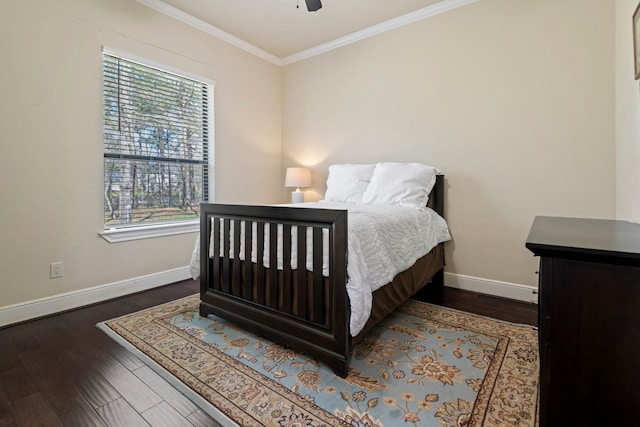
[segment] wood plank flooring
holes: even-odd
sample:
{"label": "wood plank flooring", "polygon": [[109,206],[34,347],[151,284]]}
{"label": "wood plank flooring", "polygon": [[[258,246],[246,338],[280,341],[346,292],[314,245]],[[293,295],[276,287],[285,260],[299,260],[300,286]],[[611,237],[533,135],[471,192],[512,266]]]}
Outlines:
{"label": "wood plank flooring", "polygon": [[[0,427],[47,426],[220,426],[135,356],[120,346],[95,326],[99,322],[163,303],[198,292],[198,282],[189,280],[68,312],[0,329]],[[448,288],[423,292],[419,298],[438,304],[517,323],[537,324],[537,305],[524,303]]]}

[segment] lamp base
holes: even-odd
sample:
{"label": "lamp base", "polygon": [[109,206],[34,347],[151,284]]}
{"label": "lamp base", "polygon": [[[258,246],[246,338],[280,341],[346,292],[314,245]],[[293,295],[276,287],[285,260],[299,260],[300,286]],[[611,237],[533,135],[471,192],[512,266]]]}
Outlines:
{"label": "lamp base", "polygon": [[304,201],[304,193],[301,191],[294,191],[292,192],[291,193],[291,203],[303,203]]}

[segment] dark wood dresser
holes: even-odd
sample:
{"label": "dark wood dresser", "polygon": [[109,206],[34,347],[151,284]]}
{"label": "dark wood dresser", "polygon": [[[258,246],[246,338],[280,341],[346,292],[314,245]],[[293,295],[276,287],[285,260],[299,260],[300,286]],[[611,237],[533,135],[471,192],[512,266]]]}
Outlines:
{"label": "dark wood dresser", "polygon": [[540,426],[617,426],[640,425],[640,225],[625,221],[550,217],[535,217],[525,246],[540,258],[539,287],[540,403]]}

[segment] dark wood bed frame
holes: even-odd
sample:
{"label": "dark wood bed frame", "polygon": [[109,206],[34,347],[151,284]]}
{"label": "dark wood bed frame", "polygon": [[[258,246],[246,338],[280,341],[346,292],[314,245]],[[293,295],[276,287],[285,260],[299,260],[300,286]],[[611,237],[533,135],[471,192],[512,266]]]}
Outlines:
{"label": "dark wood bed frame", "polygon": [[[346,289],[347,277],[347,211],[296,207],[201,204],[200,237],[201,270],[200,283],[200,316],[214,314],[276,342],[312,356],[325,363],[338,375],[344,378],[348,374],[352,344],[358,341],[379,320],[429,282],[442,287],[444,259],[443,244],[439,245],[419,262],[429,262],[429,268],[420,270],[420,275],[409,270],[395,277],[412,283],[408,289],[391,289],[392,295],[384,295],[392,285],[385,286],[374,293],[374,308],[377,294],[383,293],[376,299],[394,302],[393,306],[373,311],[372,317],[358,337],[352,338],[349,331],[350,307]],[[251,247],[256,247],[257,259],[263,260],[265,225],[269,236],[269,255],[277,252],[278,227],[268,225],[277,224],[282,227],[282,269],[278,269],[277,256],[269,256],[269,266],[251,262]],[[291,227],[297,227],[297,266],[305,266],[307,257],[307,233],[310,228],[313,236],[313,269],[291,268]],[[427,205],[444,217],[443,176],[438,175]],[[328,234],[329,254],[329,277],[323,277],[322,233]],[[240,232],[242,222],[246,231],[256,227],[257,234]],[[211,235],[214,243],[213,256],[209,253]],[[228,254],[233,246],[233,257],[221,256],[221,244],[223,254]],[[240,255],[241,239],[244,246],[244,254]]]}

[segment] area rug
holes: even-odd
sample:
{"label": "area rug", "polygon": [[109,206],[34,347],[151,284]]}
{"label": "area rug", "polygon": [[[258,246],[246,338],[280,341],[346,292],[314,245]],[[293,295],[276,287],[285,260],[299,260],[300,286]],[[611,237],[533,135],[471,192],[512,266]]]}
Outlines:
{"label": "area rug", "polygon": [[251,334],[224,320],[213,316],[203,318],[198,315],[199,296],[195,295],[106,322],[100,326],[115,339],[145,355],[189,395],[223,425],[295,427],[326,426],[376,427],[405,426],[537,426],[538,377],[539,367],[537,330],[530,326],[513,324],[416,301],[409,301],[373,329],[362,342],[354,347],[349,376],[345,380],[335,376],[329,368],[304,355]]}

